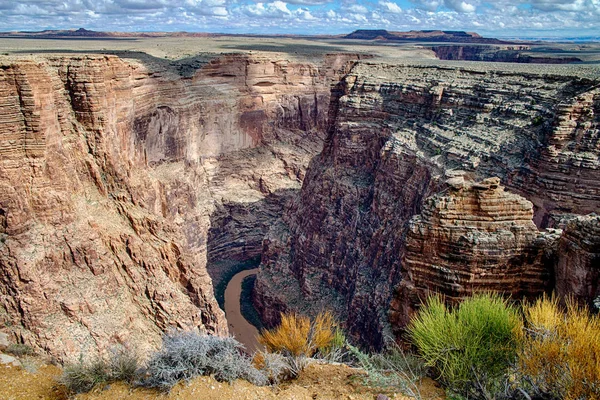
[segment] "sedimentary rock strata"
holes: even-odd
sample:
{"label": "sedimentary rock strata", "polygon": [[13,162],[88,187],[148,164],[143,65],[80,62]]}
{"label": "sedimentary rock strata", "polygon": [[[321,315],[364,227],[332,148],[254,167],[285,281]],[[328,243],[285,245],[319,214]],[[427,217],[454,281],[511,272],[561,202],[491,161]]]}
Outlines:
{"label": "sedimentary rock strata", "polygon": [[[264,200],[269,196],[299,188],[308,160],[320,147],[329,107],[329,84],[351,64],[352,56],[331,56],[320,65],[292,63],[280,58],[238,55],[214,59],[190,77],[182,77],[175,71],[146,63],[109,56],[60,57],[37,60],[4,60],[0,72],[0,313],[0,322],[14,339],[63,360],[121,343],[149,347],[159,342],[161,333],[170,327],[193,329],[219,334],[227,334],[227,323],[214,299],[211,281],[206,269],[208,252],[212,258],[244,256],[243,251],[255,254],[265,231],[287,198]],[[237,235],[249,243],[238,246]],[[240,225],[253,233],[245,235]]]}
{"label": "sedimentary rock strata", "polygon": [[[256,285],[256,303],[268,324],[277,322],[277,310],[295,309],[312,313],[324,307],[335,308],[351,333],[365,344],[380,346],[390,331],[388,312],[393,292],[402,278],[404,245],[411,217],[422,212],[425,198],[446,188],[446,171],[463,170],[468,178],[478,180],[497,175],[508,191],[521,195],[533,203],[533,221],[542,228],[556,224],[564,214],[596,211],[600,203],[598,81],[565,71],[561,73],[540,73],[529,67],[472,66],[466,67],[411,65],[392,66],[361,61],[344,79],[333,93],[332,107],[335,111],[323,152],[311,162],[298,201],[291,204],[281,224],[274,227],[266,238],[261,269]],[[524,294],[545,290],[548,273],[537,277],[505,278],[509,266],[496,280],[503,285],[506,279],[515,279],[516,292]],[[461,247],[452,254],[464,254],[461,259],[477,260],[479,248],[466,241],[452,244]],[[514,267],[532,257],[523,243],[514,244]],[[524,236],[531,240],[535,234],[529,209],[525,224],[522,215],[516,214],[515,226],[525,226],[532,231]],[[543,272],[537,265],[530,272]]]}
{"label": "sedimentary rock strata", "polygon": [[520,196],[505,191],[498,178],[489,178],[477,183],[467,181],[460,175],[448,179],[449,186],[448,190],[425,200],[421,214],[410,219],[402,265],[402,279],[391,305],[391,319],[394,326],[400,328],[406,326],[415,309],[432,293],[442,294],[448,302],[456,302],[478,291],[498,292],[513,298],[532,298],[552,289],[553,255],[550,251],[556,244],[561,232],[541,233],[532,221],[533,213],[532,203]]}
{"label": "sedimentary rock strata", "polygon": [[[0,74],[0,321],[12,338],[63,360],[118,343],[156,345],[162,332],[171,327],[190,328],[223,335],[228,328],[215,301],[207,268],[223,260],[245,260],[262,254],[263,261],[254,299],[267,323],[275,323],[281,310],[315,311],[333,307],[352,335],[365,344],[380,348],[391,329],[389,322],[390,303],[412,265],[417,289],[428,283],[457,298],[470,291],[468,285],[458,288],[447,282],[453,276],[468,280],[481,277],[482,259],[499,275],[477,281],[483,286],[512,283],[515,295],[529,295],[547,289],[548,271],[541,269],[541,239],[531,219],[541,228],[562,224],[563,217],[597,211],[600,200],[599,96],[597,76],[495,68],[416,65],[391,66],[375,62],[356,62],[357,55],[330,55],[319,63],[291,61],[284,55],[226,55],[210,60],[200,68],[172,68],[148,57],[124,60],[114,56],[86,56],[3,59]],[[507,192],[487,187],[481,201],[465,188],[457,214],[441,216],[425,199],[448,188],[447,177],[450,170],[465,170],[464,177],[476,180],[498,175]],[[418,242],[434,266],[460,258],[463,268],[441,276],[416,265]],[[472,206],[489,200],[504,218],[490,226]],[[478,228],[487,241],[453,241]],[[471,221],[477,225],[448,231],[447,221]],[[505,246],[508,261],[492,253],[490,242]],[[570,232],[569,250],[581,241],[577,224]],[[570,283],[570,288],[586,287],[586,296],[598,295],[586,284]],[[420,213],[423,225],[408,223]]]}
{"label": "sedimentary rock strata", "polygon": [[558,295],[564,298],[570,297],[596,310],[600,309],[600,216],[593,214],[577,217],[568,222],[559,243],[558,254],[559,259],[556,271],[556,290]]}

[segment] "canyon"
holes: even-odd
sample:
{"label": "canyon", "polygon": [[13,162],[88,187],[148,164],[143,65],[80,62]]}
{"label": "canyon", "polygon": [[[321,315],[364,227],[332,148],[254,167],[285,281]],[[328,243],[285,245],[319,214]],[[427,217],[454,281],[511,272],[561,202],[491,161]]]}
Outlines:
{"label": "canyon", "polygon": [[276,325],[281,311],[312,313],[332,308],[352,338],[366,347],[381,348],[389,338],[400,337],[403,327],[428,291],[438,290],[454,302],[478,289],[501,291],[526,299],[554,290],[563,296],[572,295],[592,306],[598,297],[599,232],[600,178],[600,84],[597,65],[547,66],[441,63],[422,49],[409,50],[422,59],[400,58],[394,61],[375,53],[335,51],[324,45],[315,53],[249,51],[212,54],[172,64],[146,53],[84,54],[18,54],[0,58],[0,328],[14,340],[61,361],[75,360],[83,353],[105,352],[117,343],[147,351],[157,346],[164,330],[193,329],[212,334],[228,335],[227,321],[213,294],[214,278],[224,264],[262,258],[252,300],[267,326]]}
{"label": "canyon", "polygon": [[186,79],[171,70],[157,70],[141,63],[112,56],[49,57],[39,61],[21,60],[5,63],[2,68],[0,207],[2,244],[0,250],[0,322],[15,340],[61,360],[75,359],[82,353],[93,353],[118,343],[149,348],[159,344],[162,332],[174,328],[195,329],[214,334],[228,333],[226,318],[215,301],[206,260],[252,256],[261,250],[261,235],[293,190],[298,190],[308,159],[319,150],[320,132],[328,110],[330,81],[343,72],[354,55],[331,56],[319,66],[234,54],[209,61],[195,76]]}
{"label": "canyon", "polygon": [[[430,288],[457,300],[478,288],[529,297],[553,290],[555,278],[562,295],[572,290],[563,277],[580,268],[577,286],[588,304],[599,295],[593,276],[598,267],[598,245],[574,233],[565,245],[579,255],[570,255],[574,265],[563,259],[568,255],[556,249],[559,231],[538,232],[542,228],[560,228],[576,214],[595,213],[600,205],[599,168],[599,120],[600,95],[597,79],[568,74],[539,74],[527,68],[475,65],[470,66],[388,65],[367,62],[358,63],[333,92],[332,108],[336,109],[322,153],[311,161],[299,198],[289,206],[281,222],[271,229],[265,240],[262,263],[255,290],[256,303],[266,323],[276,324],[281,311],[313,313],[327,307],[333,308],[357,341],[377,349],[399,334]],[[554,276],[555,264],[565,265],[561,276]],[[591,245],[578,246],[581,240]],[[510,195],[499,188],[503,184]]]}

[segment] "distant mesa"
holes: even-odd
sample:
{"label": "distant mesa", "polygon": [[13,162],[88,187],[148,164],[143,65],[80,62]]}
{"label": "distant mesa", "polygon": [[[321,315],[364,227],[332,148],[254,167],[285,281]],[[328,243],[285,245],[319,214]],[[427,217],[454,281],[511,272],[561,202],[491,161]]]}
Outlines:
{"label": "distant mesa", "polygon": [[[390,31],[379,29],[361,29],[344,36],[314,35],[310,37],[327,38],[336,38],[370,40],[387,41],[404,41],[470,43],[495,44],[503,44],[507,43],[494,38],[485,38],[474,32],[430,30],[399,32]],[[113,32],[95,31],[83,28],[78,29],[60,30],[26,31],[0,32],[1,37],[29,37],[42,39],[47,38],[116,38],[139,37],[202,37],[225,36],[253,36],[255,35],[225,34],[218,34],[198,32]],[[266,36],[289,37],[298,37],[303,35],[264,35]]]}
{"label": "distant mesa", "polygon": [[166,32],[113,32],[95,31],[82,28],[77,29],[61,30],[27,31],[0,32],[0,36],[5,37],[13,37],[17,38],[21,37],[30,38],[48,39],[53,38],[117,38],[140,37],[209,37],[218,35],[210,33]]}
{"label": "distant mesa", "polygon": [[385,30],[374,30],[362,29],[355,31],[343,37],[347,39],[376,40],[407,41],[445,42],[501,44],[506,42],[493,38],[485,38],[478,34],[473,32],[457,31],[426,30],[402,32],[392,32]]}

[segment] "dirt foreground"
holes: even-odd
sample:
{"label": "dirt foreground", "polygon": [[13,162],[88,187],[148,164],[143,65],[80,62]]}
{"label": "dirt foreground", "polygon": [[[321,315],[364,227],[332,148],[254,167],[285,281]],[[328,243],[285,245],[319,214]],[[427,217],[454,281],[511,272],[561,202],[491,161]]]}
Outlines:
{"label": "dirt foreground", "polygon": [[[116,383],[94,389],[91,393],[77,395],[71,398],[78,400],[118,400],[122,399],[139,400],[145,399],[154,400],[196,400],[200,399],[215,400],[231,399],[238,400],[266,400],[270,399],[301,400],[325,399],[356,400],[376,399],[378,394],[382,394],[392,399],[410,400],[397,391],[366,387],[363,383],[363,372],[344,365],[329,365],[313,364],[308,367],[297,380],[280,384],[276,387],[257,387],[245,381],[238,380],[230,384],[217,381],[210,377],[199,377],[187,383],[180,383],[168,394],[146,389],[133,388],[123,383]],[[61,373],[61,368],[46,365],[41,367],[33,374],[20,368],[0,366],[0,400],[65,400],[69,398],[64,387],[57,384],[56,379]],[[422,399],[444,399],[443,392],[433,381],[425,379],[420,386]]]}

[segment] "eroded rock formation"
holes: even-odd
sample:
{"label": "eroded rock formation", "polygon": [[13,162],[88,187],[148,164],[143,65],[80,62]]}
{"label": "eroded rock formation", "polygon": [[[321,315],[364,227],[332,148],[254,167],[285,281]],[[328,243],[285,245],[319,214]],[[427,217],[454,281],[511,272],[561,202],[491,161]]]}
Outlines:
{"label": "eroded rock formation", "polygon": [[559,244],[558,254],[559,258],[556,273],[556,293],[563,298],[569,296],[595,310],[600,309],[600,216],[593,214],[577,217],[568,222]]}
{"label": "eroded rock formation", "polygon": [[[329,56],[320,66],[258,56],[233,55],[214,59],[188,79],[168,69],[112,56],[56,57],[39,61],[5,60],[0,73],[0,322],[15,339],[62,360],[105,349],[115,343],[155,346],[162,332],[171,327],[194,329],[219,334],[228,332],[224,316],[215,301],[210,278],[206,269],[210,228],[216,238],[222,237],[218,230],[226,230],[235,244],[240,225],[257,230],[249,245],[260,249],[261,234],[284,202],[275,200],[262,212],[231,224],[221,222],[237,215],[228,208],[233,202],[258,207],[269,195],[299,187],[309,158],[320,149],[329,103],[329,86],[347,67],[352,56]],[[218,257],[233,257],[239,249],[215,238],[211,251]]]}
{"label": "eroded rock formation", "polygon": [[[355,63],[353,54],[328,56],[318,65],[275,55],[228,55],[213,59],[197,71],[183,75],[159,63],[106,56],[5,60],[0,70],[0,321],[13,338],[64,360],[117,343],[143,343],[152,347],[168,327],[192,328],[220,334],[226,332],[226,324],[213,296],[208,262],[249,259],[262,253],[263,261],[254,299],[267,323],[275,323],[281,310],[295,309],[310,313],[326,307],[335,309],[351,333],[364,343],[379,348],[391,330],[388,313],[396,289],[406,273],[401,260],[417,260],[413,253],[420,240],[436,266],[439,258],[463,257],[462,278],[478,277],[482,258],[499,273],[496,283],[514,282],[515,294],[533,294],[545,289],[549,278],[540,268],[542,238],[531,221],[531,209],[517,194],[533,202],[533,221],[542,228],[559,224],[565,215],[596,212],[600,203],[600,96],[597,77],[571,72],[541,73],[530,69],[514,70],[410,65],[390,66],[379,63]],[[445,222],[482,218],[471,191],[465,189],[460,213],[442,218],[423,200],[447,188],[448,170],[462,170],[475,181],[496,175],[511,194],[489,187],[485,191],[502,211],[497,231],[490,226],[463,227],[450,233]],[[459,241],[460,249],[449,249],[456,235],[470,235],[477,227],[490,242],[504,245],[510,259],[495,259],[488,242]],[[458,297],[465,293],[417,268],[415,283],[427,280]],[[576,225],[567,248],[584,247]],[[409,220],[422,213],[423,228],[413,232]],[[596,297],[588,283],[570,285]],[[509,278],[513,271],[522,271],[524,279]],[[581,256],[593,268],[596,258]]]}
{"label": "eroded rock formation", "polygon": [[432,46],[431,48],[440,60],[461,60],[476,61],[499,62],[526,63],[551,64],[563,64],[581,62],[582,60],[576,57],[544,56],[536,55],[526,52],[530,50],[530,46],[526,45],[509,44],[507,45],[488,46],[482,45],[452,45]]}
{"label": "eroded rock formation", "polygon": [[411,218],[405,243],[405,251],[402,263],[402,279],[391,305],[391,320],[394,327],[400,328],[406,326],[412,314],[431,293],[441,293],[448,302],[456,302],[478,291],[498,292],[516,298],[531,298],[551,290],[553,282],[553,250],[560,235],[560,231],[541,233],[533,222],[533,204],[520,196],[507,192],[500,184],[500,178],[489,178],[477,183],[467,181],[460,175],[448,179],[449,189],[441,194],[433,196],[425,200],[421,214]]}
{"label": "eroded rock formation", "polygon": [[[311,162],[298,201],[291,204],[282,221],[271,230],[266,239],[261,270],[256,283],[255,301],[267,323],[277,323],[278,311],[293,309],[314,313],[324,307],[333,308],[352,334],[364,344],[380,347],[390,330],[388,311],[394,290],[401,279],[405,239],[411,217],[422,212],[425,198],[444,189],[446,170],[463,170],[474,181],[497,175],[510,192],[521,195],[533,203],[533,221],[541,228],[555,225],[564,214],[593,212],[600,206],[600,143],[598,139],[600,120],[597,76],[557,69],[552,73],[539,73],[529,66],[509,67],[473,66],[465,67],[406,65],[396,66],[361,62],[343,79],[334,95],[336,112],[322,153]],[[492,238],[515,252],[506,263],[499,262],[499,276],[490,279],[502,283],[514,278],[515,292],[525,294],[543,291],[547,286],[548,274],[508,278],[511,269],[524,268],[525,274],[543,272],[535,261],[540,253],[527,247],[537,234],[528,207],[524,214],[507,214],[505,224],[524,228],[516,240],[500,230]],[[466,240],[458,242],[452,254],[463,254],[459,261],[478,262],[477,252],[485,249]]]}

